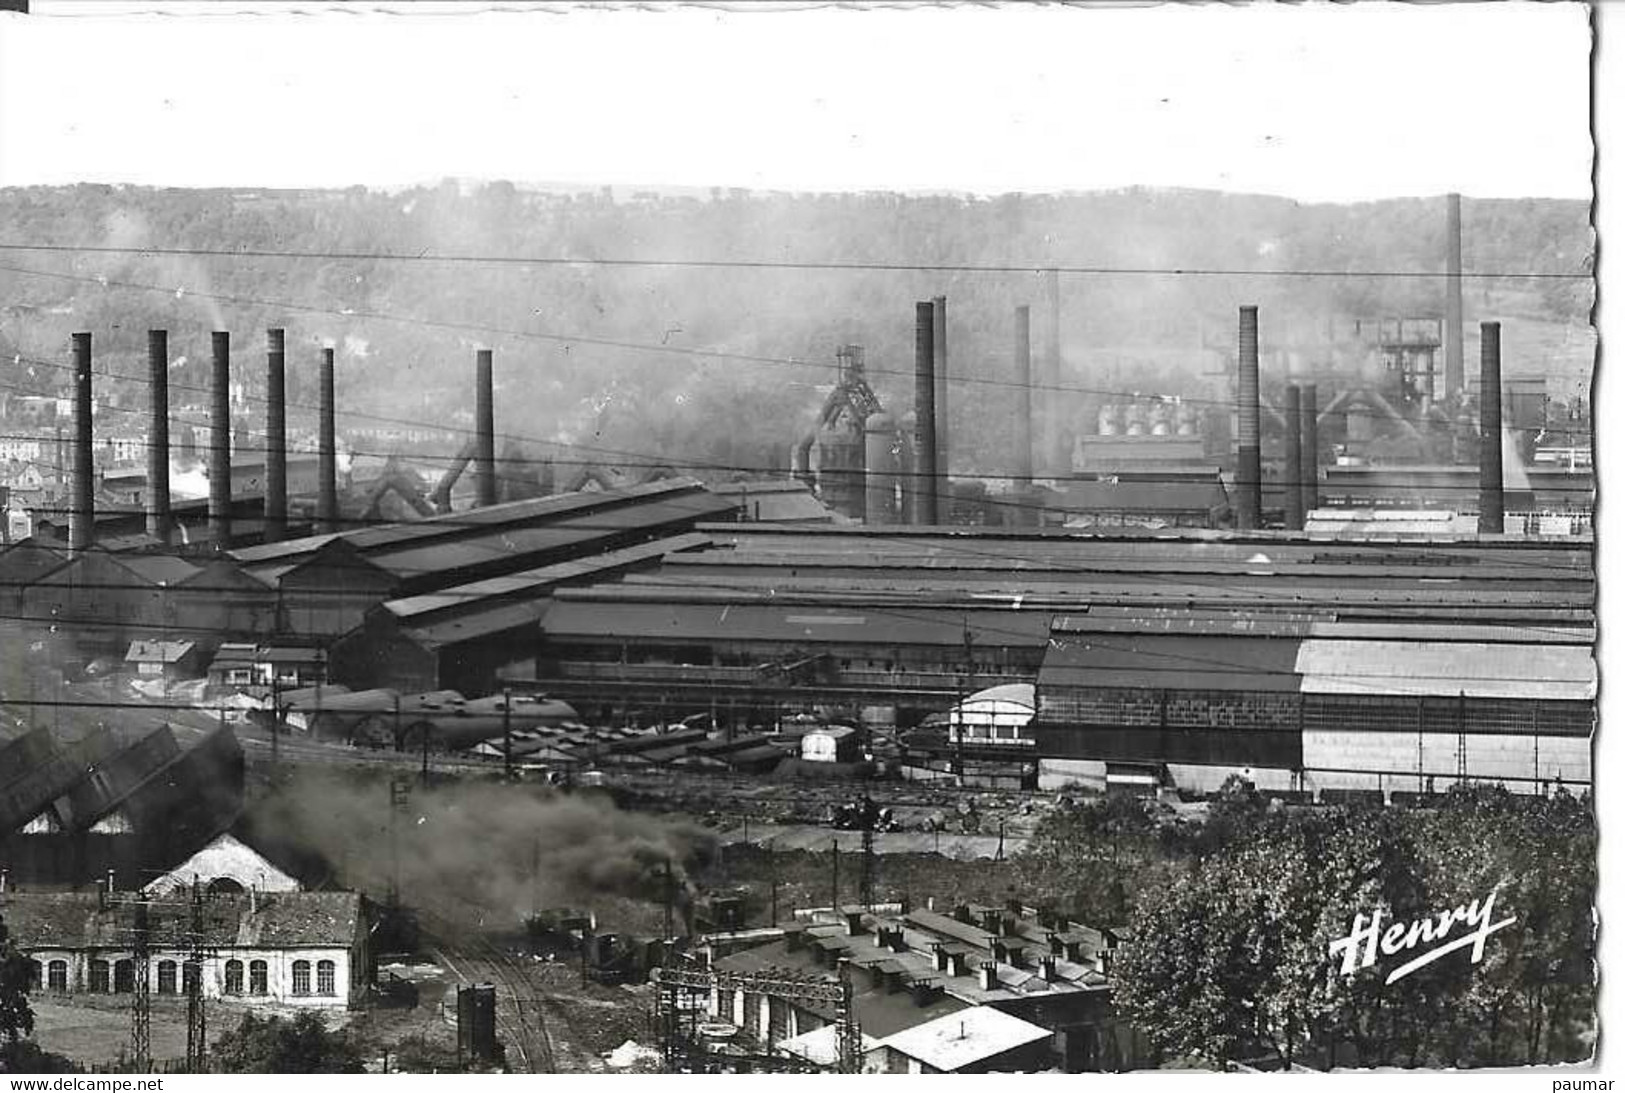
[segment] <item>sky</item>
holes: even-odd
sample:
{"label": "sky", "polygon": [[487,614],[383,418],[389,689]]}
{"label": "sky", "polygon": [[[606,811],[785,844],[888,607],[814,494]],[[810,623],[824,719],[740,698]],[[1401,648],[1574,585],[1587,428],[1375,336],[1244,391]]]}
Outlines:
{"label": "sky", "polygon": [[1581,4],[1164,5],[1142,9],[970,4],[882,9],[745,5],[503,11],[481,3],[414,5],[408,14],[378,13],[382,5],[262,4],[249,15],[233,0],[210,5],[35,0],[34,16],[0,16],[0,186],[91,181],[186,186],[408,185],[453,177],[542,182],[809,190],[945,190],[984,193],[1171,185],[1277,194],[1315,202],[1460,192],[1477,197],[1590,197],[1589,27]]}

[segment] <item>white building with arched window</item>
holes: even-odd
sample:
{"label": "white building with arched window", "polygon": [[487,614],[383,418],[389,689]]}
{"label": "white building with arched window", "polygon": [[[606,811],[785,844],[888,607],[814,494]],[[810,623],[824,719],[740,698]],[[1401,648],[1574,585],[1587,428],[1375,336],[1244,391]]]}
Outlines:
{"label": "white building with arched window", "polygon": [[200,883],[197,911],[190,890],[180,889],[150,896],[12,893],[0,897],[0,915],[20,950],[32,961],[35,988],[46,994],[132,994],[136,981],[137,906],[146,898],[149,959],[149,990],[156,995],[183,995],[192,977],[193,952],[200,952],[204,997],[246,1004],[346,1008],[363,1000],[371,974],[367,927],[359,894],[348,892],[215,892],[206,895]]}

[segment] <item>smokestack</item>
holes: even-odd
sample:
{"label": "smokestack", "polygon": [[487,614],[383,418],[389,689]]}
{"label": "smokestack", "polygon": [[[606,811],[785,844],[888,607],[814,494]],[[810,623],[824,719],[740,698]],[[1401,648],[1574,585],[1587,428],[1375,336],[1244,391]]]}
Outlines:
{"label": "smokestack", "polygon": [[1285,391],[1285,408],[1284,413],[1286,428],[1285,463],[1285,488],[1286,526],[1288,530],[1299,531],[1304,529],[1305,517],[1301,410],[1300,389],[1295,385],[1288,385]]}
{"label": "smokestack", "polygon": [[1242,530],[1258,529],[1261,516],[1261,474],[1259,441],[1260,425],[1258,343],[1258,306],[1242,306],[1240,310],[1238,368],[1237,497],[1237,526]]}
{"label": "smokestack", "polygon": [[939,513],[945,518],[950,513],[952,500],[949,449],[948,369],[946,318],[946,297],[941,295],[932,298],[933,323],[934,393],[937,469],[941,477],[938,504]]}
{"label": "smokestack", "polygon": [[1048,306],[1045,381],[1051,388],[1044,394],[1042,420],[1042,455],[1037,472],[1044,476],[1065,475],[1068,469],[1064,437],[1060,426],[1061,422],[1060,390],[1062,375],[1060,339],[1060,305],[1059,272],[1052,269],[1045,273],[1045,284]]}
{"label": "smokestack", "polygon": [[493,390],[492,350],[482,349],[476,353],[476,449],[474,458],[476,479],[476,506],[485,507],[497,504],[495,469],[494,415]]}
{"label": "smokestack", "polygon": [[1480,503],[1479,534],[1503,534],[1504,528],[1500,344],[1500,322],[1483,322],[1481,326],[1480,440]]}
{"label": "smokestack", "polygon": [[169,432],[168,364],[167,330],[153,329],[148,331],[149,388],[151,403],[151,419],[147,452],[147,533],[167,546],[171,539],[171,515],[169,477],[170,444]]}
{"label": "smokestack", "polygon": [[1318,407],[1317,388],[1315,384],[1302,385],[1300,404],[1300,436],[1304,511],[1306,515],[1318,507]]}
{"label": "smokestack", "polygon": [[287,508],[286,457],[285,360],[285,336],[282,328],[272,328],[267,331],[268,361],[266,411],[264,538],[265,542],[278,542],[286,536]]}
{"label": "smokestack", "polygon": [[[1032,309],[1023,303],[1016,310],[1016,429],[1012,430],[1016,436],[1016,481],[1012,482],[1012,492],[1018,505],[1029,505],[1032,500]],[[1028,508],[1016,508],[1007,523],[1023,526],[1033,523]]]}
{"label": "smokestack", "polygon": [[93,404],[91,371],[92,353],[90,332],[72,333],[75,383],[74,404],[75,423],[71,495],[69,515],[69,544],[72,551],[80,551],[92,545],[94,538]]}
{"label": "smokestack", "polygon": [[212,335],[212,357],[209,465],[209,528],[212,541],[220,548],[226,547],[231,536],[231,480],[230,349],[230,333],[216,330]]}
{"label": "smokestack", "polygon": [[938,499],[940,488],[935,416],[935,352],[934,347],[935,309],[930,300],[916,303],[916,445],[915,462],[918,508],[917,523],[931,525],[938,524]]}
{"label": "smokestack", "polygon": [[1462,258],[1461,196],[1452,192],[1447,196],[1445,341],[1445,398],[1460,396],[1465,384],[1463,341]]}
{"label": "smokestack", "polygon": [[319,380],[319,406],[318,439],[319,456],[318,481],[317,530],[326,533],[337,532],[338,513],[336,478],[335,379],[333,347],[325,347],[322,351]]}

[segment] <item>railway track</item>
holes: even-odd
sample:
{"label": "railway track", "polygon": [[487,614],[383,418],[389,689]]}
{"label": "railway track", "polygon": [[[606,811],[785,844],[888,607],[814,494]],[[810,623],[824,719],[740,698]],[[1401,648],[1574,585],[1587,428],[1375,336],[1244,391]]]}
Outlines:
{"label": "railway track", "polygon": [[420,922],[427,923],[424,934],[434,940],[429,949],[436,959],[451,971],[462,986],[489,981],[497,990],[496,1021],[506,1051],[509,1070],[517,1062],[526,1073],[557,1073],[553,1047],[541,1006],[523,964],[487,940],[458,929],[430,914],[420,912]]}

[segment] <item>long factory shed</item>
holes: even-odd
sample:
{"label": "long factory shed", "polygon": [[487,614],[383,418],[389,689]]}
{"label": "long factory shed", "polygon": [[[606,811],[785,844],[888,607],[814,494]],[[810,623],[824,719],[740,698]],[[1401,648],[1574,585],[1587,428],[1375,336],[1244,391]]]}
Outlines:
{"label": "long factory shed", "polygon": [[1477,538],[1407,538],[1361,543],[1273,534],[1012,532],[975,529],[865,529],[734,524],[701,526],[711,546],[686,549],[608,581],[556,590],[542,619],[543,649],[539,681],[567,692],[611,684],[625,692],[690,697],[709,687],[719,692],[799,691],[807,695],[893,697],[934,709],[965,688],[1038,681],[1055,619],[1120,608],[1149,629],[1157,612],[1175,609],[1225,611],[1262,616],[1311,613],[1346,622],[1586,628],[1595,622],[1590,546]]}

